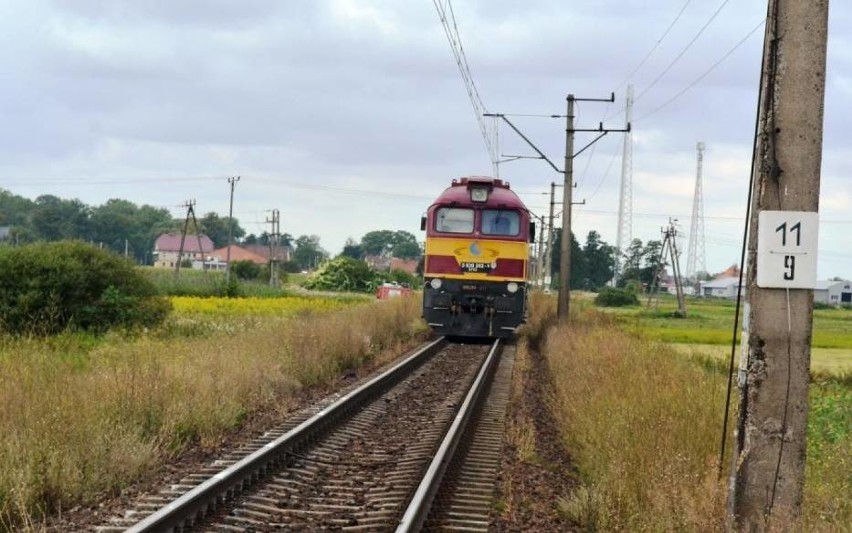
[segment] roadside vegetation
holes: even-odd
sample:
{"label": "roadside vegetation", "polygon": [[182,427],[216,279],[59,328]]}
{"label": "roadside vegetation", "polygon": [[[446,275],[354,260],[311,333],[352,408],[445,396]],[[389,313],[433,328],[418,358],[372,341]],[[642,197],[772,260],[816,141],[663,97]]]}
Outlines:
{"label": "roadside vegetation", "polygon": [[102,332],[112,328],[154,327],[162,322],[170,311],[169,302],[158,295],[154,285],[143,278],[131,263],[116,255],[79,241],[50,242],[17,247],[0,246],[0,325],[0,332],[17,335],[51,335],[68,330]]}
{"label": "roadside vegetation", "polygon": [[[548,362],[555,383],[549,406],[559,426],[566,450],[576,462],[581,487],[558,503],[560,510],[575,523],[588,530],[670,531],[675,530],[724,530],[727,479],[717,479],[719,444],[727,376],[726,366],[695,351],[689,358],[671,344],[659,342],[672,332],[687,340],[691,334],[703,340],[707,326],[722,329],[726,316],[732,316],[733,308],[725,304],[690,310],[691,319],[665,318],[635,310],[604,312],[587,307],[577,310],[569,327],[541,327],[549,322],[534,308],[529,331],[531,344],[540,343],[542,354]],[[852,522],[850,459],[852,455],[852,385],[848,368],[852,362],[847,357],[845,371],[818,373],[811,389],[805,493],[805,517],[803,531],[840,531]],[[848,326],[836,324],[833,318],[844,311],[825,310],[830,316],[817,316],[814,329],[843,347],[852,341]],[[551,310],[553,305],[534,298],[533,304]]]}
{"label": "roadside vegetation", "polygon": [[345,372],[367,363],[380,364],[425,334],[418,297],[378,302],[366,295],[308,295],[275,297],[236,298],[187,296],[171,297],[166,300],[173,309],[160,325],[94,332],[70,327],[50,337],[0,334],[0,481],[0,529],[37,528],[41,518],[75,506],[89,504],[117,492],[147,472],[193,447],[214,448],[224,435],[237,429],[252,413],[264,411],[285,412],[293,408],[305,388],[330,386]]}

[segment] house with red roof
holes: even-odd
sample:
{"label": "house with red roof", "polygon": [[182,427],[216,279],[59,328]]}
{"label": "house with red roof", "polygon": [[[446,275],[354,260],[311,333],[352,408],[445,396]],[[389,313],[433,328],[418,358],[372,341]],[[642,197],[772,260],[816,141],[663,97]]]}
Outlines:
{"label": "house with red roof", "polygon": [[228,254],[228,246],[214,250],[207,256],[215,261],[227,263],[229,258],[231,262],[244,261],[250,261],[259,265],[267,265],[268,259],[263,256],[238,245],[230,245],[230,257]]}
{"label": "house with red roof", "polygon": [[[244,244],[239,245],[244,249],[264,258],[265,262],[269,262],[271,254],[271,247],[267,244]],[[280,263],[290,261],[291,257],[291,246],[280,244],[275,247],[274,259],[276,263]]]}
{"label": "house with red roof", "polygon": [[[206,260],[215,247],[212,241],[207,235],[189,235],[183,236],[179,233],[168,233],[161,235],[156,239],[153,252],[154,258],[154,267],[167,268],[174,268],[179,260],[189,260],[200,265]],[[181,242],[183,238],[183,245],[181,254]]]}
{"label": "house with red roof", "polygon": [[416,274],[418,263],[416,260],[404,259],[394,257],[393,259],[392,257],[389,266],[389,270],[402,270],[412,275]]}

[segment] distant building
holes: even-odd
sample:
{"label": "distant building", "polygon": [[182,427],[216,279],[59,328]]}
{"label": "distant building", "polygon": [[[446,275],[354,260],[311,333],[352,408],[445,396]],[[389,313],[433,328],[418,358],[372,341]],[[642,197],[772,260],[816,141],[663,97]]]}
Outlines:
{"label": "distant building", "polygon": [[845,280],[836,281],[834,280],[829,280],[825,281],[818,281],[814,290],[814,302],[819,302],[833,305],[848,304],[852,304],[852,282]]}
{"label": "distant building", "polygon": [[0,226],[0,242],[4,242],[10,239],[11,237],[11,226]]}
{"label": "distant building", "polygon": [[[732,299],[736,299],[737,295],[737,291],[739,284],[739,276],[734,277],[727,277],[717,278],[711,281],[703,281],[699,283],[699,295],[703,297],[716,297]],[[745,286],[742,287],[742,295],[745,296]]]}
{"label": "distant building", "polygon": [[739,267],[735,264],[733,264],[725,270],[713,276],[713,280],[716,280],[728,278],[738,278],[740,275],[740,271]]}
{"label": "distant building", "polygon": [[372,268],[375,270],[382,271],[390,269],[391,260],[392,258],[387,256],[381,255],[369,255],[364,257],[364,261]]}
{"label": "distant building", "polygon": [[419,262],[417,260],[413,260],[396,258],[392,258],[389,265],[389,270],[402,270],[412,275],[416,274],[417,267]]}
{"label": "distant building", "polygon": [[[165,268],[174,268],[179,260],[179,253],[181,249],[181,234],[175,233],[161,234],[156,240],[153,253],[154,257],[154,267]],[[188,259],[193,262],[193,268],[201,268],[202,263],[207,260],[214,247],[212,240],[205,235],[186,235],[184,239],[182,257],[183,261]],[[201,245],[199,249],[199,240]]]}
{"label": "distant building", "polygon": [[[266,265],[269,260],[265,257],[238,245],[232,245],[230,253],[230,262],[243,261],[250,261],[259,265]],[[215,262],[220,262],[227,265],[228,255],[228,247],[226,246],[212,251],[208,256],[208,260],[212,260]]]}
{"label": "distant building", "polygon": [[[268,263],[271,253],[270,246],[265,244],[243,244],[239,246],[246,250],[264,258],[264,263]],[[278,245],[275,249],[275,255],[274,260],[279,263],[290,261],[292,254],[292,250],[290,246],[284,245]]]}

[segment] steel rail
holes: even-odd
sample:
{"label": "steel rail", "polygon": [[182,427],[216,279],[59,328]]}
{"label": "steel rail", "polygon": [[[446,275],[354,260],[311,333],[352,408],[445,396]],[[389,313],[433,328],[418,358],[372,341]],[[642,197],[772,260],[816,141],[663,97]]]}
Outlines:
{"label": "steel rail", "polygon": [[441,337],[431,342],[378,376],[352,391],[278,438],[192,489],[174,501],[127,529],[129,533],[173,531],[187,524],[191,524],[196,518],[215,508],[216,504],[240,491],[244,486],[252,483],[262,476],[267,468],[281,458],[285,452],[290,451],[325,429],[354,408],[402,378],[436,352],[446,343],[446,339]]}
{"label": "steel rail", "polygon": [[405,533],[420,531],[428,515],[432,502],[452,459],[458,444],[477,405],[479,399],[486,387],[489,378],[496,368],[502,346],[499,338],[494,343],[443,441],[440,445],[421,482],[415,492],[409,505],[399,523],[396,532]]}

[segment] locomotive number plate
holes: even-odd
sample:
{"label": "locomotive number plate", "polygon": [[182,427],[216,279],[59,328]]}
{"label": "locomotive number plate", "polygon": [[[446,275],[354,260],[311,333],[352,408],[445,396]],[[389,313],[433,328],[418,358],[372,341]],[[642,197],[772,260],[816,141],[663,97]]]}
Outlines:
{"label": "locomotive number plate", "polygon": [[493,263],[479,262],[461,262],[460,266],[463,272],[472,273],[478,273],[489,272],[493,269],[494,265]]}

